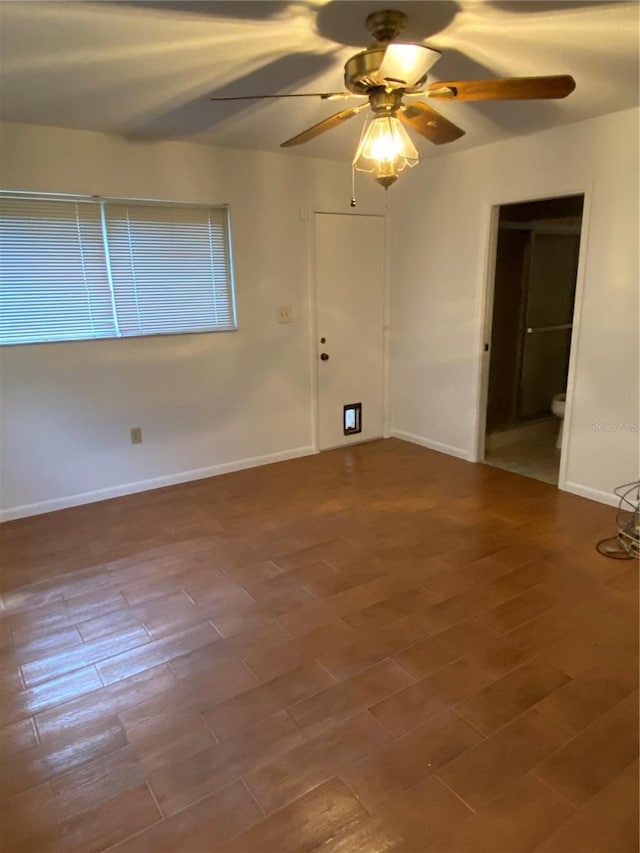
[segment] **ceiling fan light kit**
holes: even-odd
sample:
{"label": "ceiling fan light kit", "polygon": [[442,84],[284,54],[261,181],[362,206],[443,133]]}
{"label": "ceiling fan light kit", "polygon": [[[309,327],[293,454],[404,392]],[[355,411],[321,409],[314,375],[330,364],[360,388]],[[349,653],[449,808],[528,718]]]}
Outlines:
{"label": "ceiling fan light kit", "polygon": [[[406,95],[422,95],[426,98],[454,101],[475,101],[553,99],[564,98],[575,89],[575,81],[568,75],[464,81],[448,81],[426,84],[428,74],[440,57],[440,52],[424,44],[398,42],[397,38],[407,23],[406,14],[396,10],[380,10],[369,15],[364,23],[376,42],[348,59],[344,67],[344,81],[347,92],[306,95],[329,100],[345,97],[367,97],[367,102],[343,110],[330,116],[282,143],[281,148],[302,144],[343,123],[370,106],[374,115],[365,124],[352,165],[354,170],[372,172],[377,182],[387,189],[397,178],[399,172],[416,164],[420,157],[405,128],[410,128],[434,144],[450,143],[464,135],[464,131],[428,105],[424,100],[412,100],[405,105],[402,98]],[[304,92],[279,95],[262,95],[255,98],[304,97]],[[250,95],[242,95],[237,100],[251,99]],[[224,97],[211,100],[231,100],[235,98]]]}
{"label": "ceiling fan light kit", "polygon": [[380,114],[369,119],[365,125],[353,163],[356,170],[373,173],[376,181],[386,189],[397,180],[397,175],[407,167],[414,167],[419,161],[419,155],[406,130],[396,116]]}

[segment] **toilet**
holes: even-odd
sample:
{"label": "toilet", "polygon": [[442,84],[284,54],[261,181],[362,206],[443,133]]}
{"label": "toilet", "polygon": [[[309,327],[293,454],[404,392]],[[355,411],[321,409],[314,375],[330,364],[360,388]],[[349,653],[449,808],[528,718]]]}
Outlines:
{"label": "toilet", "polygon": [[555,446],[559,449],[562,447],[564,420],[566,397],[565,393],[553,395],[551,406],[552,413],[560,419],[560,424],[557,438]]}

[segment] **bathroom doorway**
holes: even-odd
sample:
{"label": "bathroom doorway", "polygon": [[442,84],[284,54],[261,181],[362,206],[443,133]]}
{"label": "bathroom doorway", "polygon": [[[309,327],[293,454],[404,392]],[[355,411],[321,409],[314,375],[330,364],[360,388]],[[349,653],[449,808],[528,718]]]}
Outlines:
{"label": "bathroom doorway", "polygon": [[576,195],[500,206],[499,213],[489,359],[484,461],[489,464],[557,485],[560,465],[564,410],[569,364],[584,196]]}

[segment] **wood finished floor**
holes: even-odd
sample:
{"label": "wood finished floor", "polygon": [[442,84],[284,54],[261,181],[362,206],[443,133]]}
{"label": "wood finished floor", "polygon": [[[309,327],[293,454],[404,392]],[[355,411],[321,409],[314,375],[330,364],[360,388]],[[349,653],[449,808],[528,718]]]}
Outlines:
{"label": "wood finished floor", "polygon": [[636,853],[638,774],[638,563],[611,561],[595,553],[594,542],[613,532],[615,511],[511,473],[446,457],[399,441],[388,440],[5,524],[0,530],[3,560],[0,624],[2,729],[1,830],[5,851],[73,851],[290,853],[424,853]]}

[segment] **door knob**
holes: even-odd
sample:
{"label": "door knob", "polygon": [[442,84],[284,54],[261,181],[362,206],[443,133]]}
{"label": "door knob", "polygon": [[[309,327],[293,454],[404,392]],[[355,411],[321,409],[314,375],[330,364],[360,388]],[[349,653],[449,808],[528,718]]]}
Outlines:
{"label": "door knob", "polygon": [[329,355],[328,354],[323,352],[322,354],[321,352],[320,358],[322,361],[326,361],[329,359]]}

